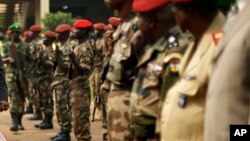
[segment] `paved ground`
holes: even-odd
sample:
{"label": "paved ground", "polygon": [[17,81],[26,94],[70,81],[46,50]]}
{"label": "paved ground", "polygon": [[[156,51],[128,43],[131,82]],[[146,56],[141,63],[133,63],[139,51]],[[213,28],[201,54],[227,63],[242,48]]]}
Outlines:
{"label": "paved ground", "polygon": [[[25,115],[23,119],[23,124],[25,128],[25,130],[23,131],[13,132],[9,131],[10,125],[11,123],[10,116],[9,112],[3,112],[1,113],[0,114],[0,132],[4,135],[7,140],[8,141],[49,141],[49,137],[54,135],[59,132],[59,127],[57,123],[57,121],[55,115],[53,121],[54,125],[54,129],[48,130],[44,130],[36,129],[34,126],[34,124],[40,123],[40,121],[31,121],[27,119],[30,115]],[[91,124],[91,129],[92,137],[92,141],[100,141],[102,140],[101,136],[101,123],[100,121],[96,121],[92,123]],[[77,141],[72,131],[71,134],[71,141]],[[1,138],[1,134],[0,137],[0,141],[2,141]]]}

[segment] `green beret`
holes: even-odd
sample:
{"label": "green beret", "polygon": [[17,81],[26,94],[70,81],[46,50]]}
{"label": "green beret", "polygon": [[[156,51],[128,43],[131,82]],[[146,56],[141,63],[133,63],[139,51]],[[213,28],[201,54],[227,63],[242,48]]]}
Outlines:
{"label": "green beret", "polygon": [[8,28],[8,29],[14,31],[12,30],[19,31],[21,30],[21,25],[18,23],[17,23],[10,25]]}
{"label": "green beret", "polygon": [[236,3],[236,0],[217,0],[218,7],[219,6],[223,6],[221,7],[227,6],[225,7],[230,6]]}

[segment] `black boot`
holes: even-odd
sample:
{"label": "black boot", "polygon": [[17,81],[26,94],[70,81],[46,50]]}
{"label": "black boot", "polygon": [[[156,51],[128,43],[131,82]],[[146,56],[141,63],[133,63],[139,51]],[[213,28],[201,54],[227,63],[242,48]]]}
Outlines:
{"label": "black boot", "polygon": [[51,137],[50,136],[50,140],[53,140],[58,137],[63,133],[63,132],[62,128],[61,131],[57,134]]}
{"label": "black boot", "polygon": [[18,131],[18,113],[11,113],[12,124],[10,130],[13,131]]}
{"label": "black boot", "polygon": [[18,129],[20,130],[24,130],[24,128],[22,124],[22,119],[23,115],[24,114],[20,113],[18,115]]}
{"label": "black boot", "polygon": [[32,104],[27,104],[29,105],[25,108],[24,113],[27,114],[32,114],[33,113],[33,109]]}
{"label": "black boot", "polygon": [[53,129],[53,126],[52,121],[53,115],[51,114],[47,114],[49,115],[45,115],[45,121],[44,119],[45,122],[40,125],[39,128],[42,129]]}
{"label": "black boot", "polygon": [[31,120],[42,120],[42,115],[40,110],[36,110],[35,114],[34,114],[28,119]]}
{"label": "black boot", "polygon": [[35,128],[40,128],[40,124],[41,125],[45,123],[45,118],[41,123],[37,124],[34,125]]}
{"label": "black boot", "polygon": [[66,130],[61,131],[63,132],[56,138],[52,140],[55,141],[70,141],[71,139],[70,135],[70,131]]}

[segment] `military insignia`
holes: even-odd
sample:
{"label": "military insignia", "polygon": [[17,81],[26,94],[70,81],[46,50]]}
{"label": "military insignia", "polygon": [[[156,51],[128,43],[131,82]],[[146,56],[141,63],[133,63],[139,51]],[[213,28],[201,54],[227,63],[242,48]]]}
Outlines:
{"label": "military insignia", "polygon": [[179,107],[183,109],[184,108],[185,108],[187,100],[187,96],[183,94],[182,93],[179,97],[178,104]]}
{"label": "military insignia", "polygon": [[212,33],[213,40],[215,44],[215,45],[219,45],[218,44],[220,40],[223,36],[224,35],[223,31],[220,31]]}
{"label": "military insignia", "polygon": [[176,59],[172,59],[174,60],[171,60],[169,64],[169,68],[171,73],[177,73],[179,69],[180,60]]}
{"label": "military insignia", "polygon": [[168,48],[178,47],[179,45],[178,40],[175,36],[171,35],[168,37]]}

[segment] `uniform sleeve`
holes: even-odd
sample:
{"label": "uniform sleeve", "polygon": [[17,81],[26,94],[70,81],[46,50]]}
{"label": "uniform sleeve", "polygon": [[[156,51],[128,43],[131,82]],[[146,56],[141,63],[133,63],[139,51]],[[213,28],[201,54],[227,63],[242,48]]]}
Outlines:
{"label": "uniform sleeve", "polygon": [[84,51],[82,54],[79,63],[80,61],[80,66],[85,69],[89,71],[91,71],[91,70],[93,66],[93,61],[94,57],[93,52],[91,49],[92,48],[87,48],[89,47],[85,48],[84,48],[83,52]]}
{"label": "uniform sleeve", "polygon": [[67,67],[68,68],[70,68],[70,60],[68,54],[69,54],[69,50],[67,50],[63,53],[62,62],[63,60],[63,65]]}
{"label": "uniform sleeve", "polygon": [[54,57],[54,53],[52,51],[48,51],[47,54],[47,58],[45,62],[47,65],[53,66],[54,60],[55,60]]}
{"label": "uniform sleeve", "polygon": [[0,56],[0,100],[8,101],[8,99],[7,94],[8,96],[7,92],[7,88],[5,78],[5,74],[3,68],[2,59]]}

